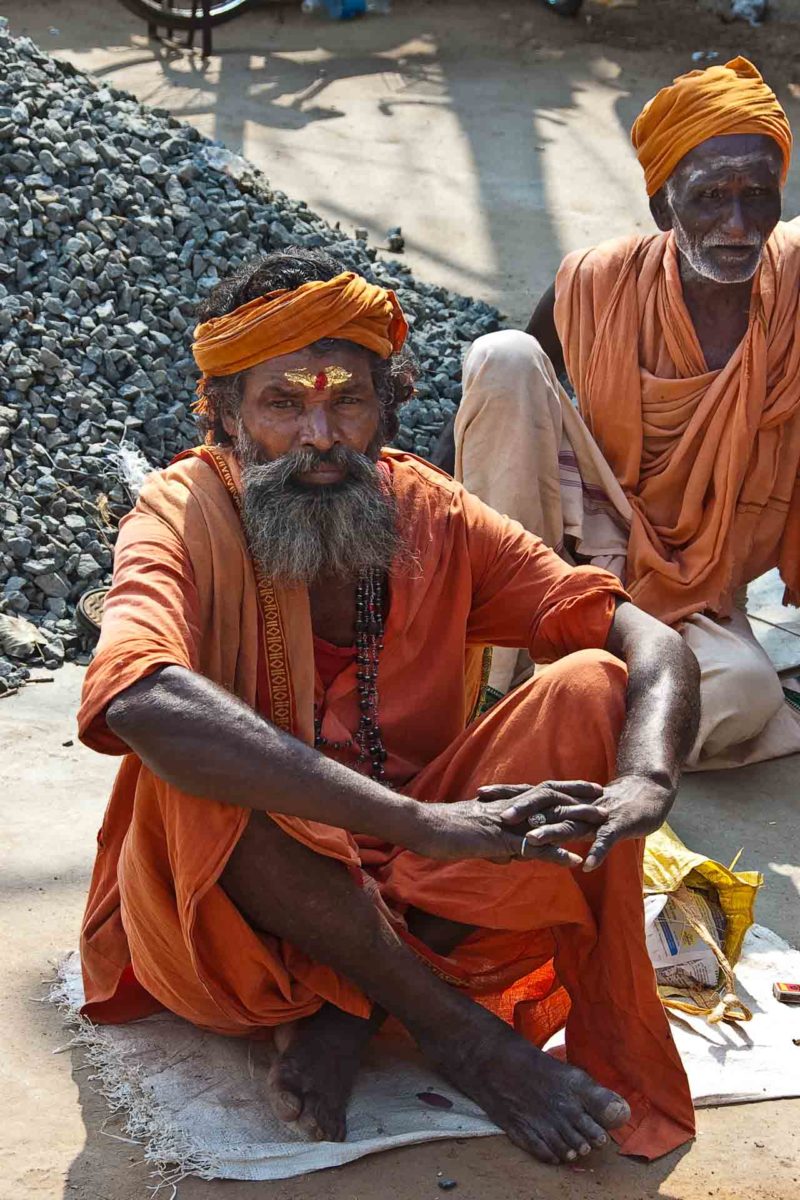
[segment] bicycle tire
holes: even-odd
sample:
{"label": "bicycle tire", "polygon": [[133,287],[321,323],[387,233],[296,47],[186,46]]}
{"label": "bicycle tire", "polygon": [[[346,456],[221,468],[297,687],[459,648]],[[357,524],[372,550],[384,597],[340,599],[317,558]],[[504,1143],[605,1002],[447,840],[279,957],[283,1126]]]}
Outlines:
{"label": "bicycle tire", "polygon": [[[192,11],[191,0],[176,0],[175,8],[170,8],[164,0],[118,0],[126,9],[144,21],[169,28],[188,31],[192,25]],[[210,19],[211,26],[216,27],[236,18],[252,5],[253,0],[212,0]],[[198,30],[202,25],[202,14],[200,0],[197,2],[198,13],[194,23]]]}
{"label": "bicycle tire", "polygon": [[583,0],[544,0],[546,7],[559,16],[568,17],[576,16],[581,8]]}

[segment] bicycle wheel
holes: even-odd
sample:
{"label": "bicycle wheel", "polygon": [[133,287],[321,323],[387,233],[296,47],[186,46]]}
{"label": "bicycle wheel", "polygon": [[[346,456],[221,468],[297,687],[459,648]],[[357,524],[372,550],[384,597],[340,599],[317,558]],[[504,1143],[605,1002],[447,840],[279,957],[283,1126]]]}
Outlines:
{"label": "bicycle wheel", "polygon": [[567,17],[577,15],[582,5],[582,0],[544,0],[545,6],[558,15]]}
{"label": "bicycle wheel", "polygon": [[[171,7],[168,0],[120,0],[124,7],[142,20],[175,29],[186,30],[192,27],[192,0],[174,0],[175,6]],[[212,0],[210,19],[211,26],[219,26],[241,14],[252,4],[254,0]],[[202,7],[201,0],[197,0],[195,24],[199,29],[202,21]]]}

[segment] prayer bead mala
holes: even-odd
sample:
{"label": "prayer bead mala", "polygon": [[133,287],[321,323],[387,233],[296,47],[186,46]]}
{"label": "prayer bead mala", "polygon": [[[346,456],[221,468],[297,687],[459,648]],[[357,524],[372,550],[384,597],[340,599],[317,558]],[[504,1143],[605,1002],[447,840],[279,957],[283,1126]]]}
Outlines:
{"label": "prayer bead mala", "polygon": [[357,751],[359,765],[370,763],[370,773],[373,779],[384,783],[387,753],[383,745],[379,723],[377,678],[380,652],[383,648],[384,627],[383,623],[384,577],[381,570],[371,570],[359,579],[357,586],[355,632],[357,689],[360,716],[358,729],[354,737],[345,742],[329,742],[321,733],[322,719],[317,715],[315,719],[315,745],[317,749],[327,747],[335,751],[353,748]]}

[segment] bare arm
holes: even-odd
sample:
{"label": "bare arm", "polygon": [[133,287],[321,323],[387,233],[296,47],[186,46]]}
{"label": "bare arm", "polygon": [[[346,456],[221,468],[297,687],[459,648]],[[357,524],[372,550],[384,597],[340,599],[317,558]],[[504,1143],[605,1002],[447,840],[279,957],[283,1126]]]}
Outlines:
{"label": "bare arm", "polygon": [[[328,758],[268,722],[234,696],[202,676],[179,666],[166,666],[130,687],[112,701],[105,712],[107,725],[160,778],[188,794],[238,806],[314,820],[375,837],[437,859],[486,858],[505,862],[520,855],[524,830],[511,831],[500,817],[508,803],[477,798],[446,804],[427,804],[404,796]],[[590,796],[583,783],[571,792],[568,785],[559,785],[559,792],[546,784],[530,791],[521,820],[529,813],[545,811],[567,816],[564,807]],[[566,861],[566,852],[543,846],[538,857],[552,861]],[[577,804],[575,814],[593,818],[588,805]]]}
{"label": "bare arm", "polygon": [[430,454],[430,462],[451,475],[455,475],[455,414],[445,424]]}
{"label": "bare arm", "polygon": [[617,775],[636,775],[648,777],[674,791],[677,787],[683,765],[694,743],[699,724],[700,708],[699,688],[700,672],[696,658],[678,633],[631,603],[623,602],[618,605],[605,648],[626,663],[628,670],[627,717],[618,748]]}
{"label": "bare arm", "polygon": [[616,776],[605,788],[595,807],[606,816],[602,825],[595,830],[571,820],[534,830],[527,835],[530,843],[555,844],[590,835],[595,838],[584,864],[585,871],[597,868],[617,841],[627,838],[646,836],[664,824],[674,801],[683,764],[693,745],[699,724],[699,664],[678,633],[628,602],[619,603],[605,648],[625,662],[628,670],[627,717],[619,743]]}
{"label": "bare arm", "polygon": [[565,372],[565,365],[562,348],[556,327],[554,315],[555,297],[555,282],[543,294],[533,312],[527,327],[526,332],[530,334],[536,338],[552,362],[557,374],[561,377]]}

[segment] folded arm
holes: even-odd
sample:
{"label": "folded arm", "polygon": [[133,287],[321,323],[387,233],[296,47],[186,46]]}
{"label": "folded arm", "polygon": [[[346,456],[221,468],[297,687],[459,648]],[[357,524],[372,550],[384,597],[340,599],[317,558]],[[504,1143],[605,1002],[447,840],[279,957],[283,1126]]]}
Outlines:
{"label": "folded arm", "polygon": [[597,868],[617,841],[627,838],[645,836],[663,825],[675,800],[682,767],[697,735],[700,707],[698,662],[678,633],[628,602],[618,603],[605,648],[626,663],[628,671],[627,716],[619,744],[616,777],[605,787],[596,807],[606,818],[598,829],[571,820],[532,831],[526,837],[535,844],[555,844],[591,835],[595,839],[583,865],[586,871]]}
{"label": "folded arm", "polygon": [[535,307],[525,331],[537,339],[553,364],[557,374],[561,377],[565,372],[565,364],[563,351],[556,327],[554,311],[555,305],[555,282],[545,291]]}
{"label": "folded arm", "polygon": [[[426,804],[404,796],[327,757],[268,722],[234,696],[196,672],[175,665],[162,667],[129,687],[112,700],[104,713],[107,726],[158,778],[188,794],[233,805],[312,820],[374,837],[438,859],[482,858],[505,863],[521,855],[524,829],[510,830],[501,818],[508,802],[477,797],[449,804]],[[566,815],[566,805],[591,820],[592,813],[579,803],[585,793],[555,792],[547,786],[532,790],[522,817],[545,810],[555,818]],[[560,862],[564,853],[544,846],[529,856]]]}

